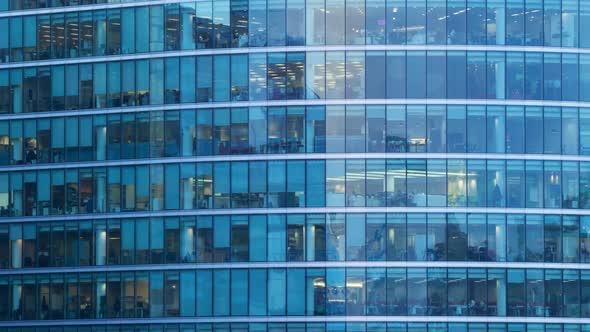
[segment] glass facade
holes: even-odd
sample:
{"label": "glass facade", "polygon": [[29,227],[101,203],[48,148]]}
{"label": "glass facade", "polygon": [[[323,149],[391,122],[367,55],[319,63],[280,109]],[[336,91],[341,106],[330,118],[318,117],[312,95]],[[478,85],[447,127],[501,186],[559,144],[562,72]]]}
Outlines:
{"label": "glass facade", "polygon": [[590,9],[586,0],[0,0],[0,332],[388,332],[590,332]]}
{"label": "glass facade", "polygon": [[[220,54],[223,50],[196,50],[197,55],[183,55],[191,52],[173,52],[131,56],[118,56],[83,59],[69,59],[0,65],[0,101],[3,113],[64,112],[83,109],[119,108],[168,104],[213,105],[217,102],[233,102],[233,107],[265,101],[304,100],[316,101],[340,99],[365,100],[369,103],[383,103],[385,98],[390,103],[404,104],[403,100],[444,99],[469,100],[469,105],[489,99],[500,105],[539,105],[535,101],[545,101],[545,105],[558,107],[564,101],[583,106],[590,102],[590,51],[581,53],[516,52],[509,47],[502,47],[503,51],[471,51],[472,47],[465,51],[417,51],[389,50],[403,47],[371,46],[385,50],[364,50],[344,51],[358,46],[341,45],[304,47],[311,50],[322,49],[329,51],[260,52],[256,48],[238,49],[230,54]],[[276,48],[267,47],[260,49],[269,51]],[[533,49],[550,50],[554,49],[540,47]],[[426,45],[421,48],[436,48]],[[296,50],[302,47],[290,47]]]}
{"label": "glass facade", "polygon": [[1,224],[0,229],[0,268],[6,269],[124,265],[251,262],[343,262],[348,261],[391,262],[384,265],[394,265],[400,262],[535,262],[558,263],[590,263],[590,216],[525,214],[399,213],[340,213],[316,214],[280,214],[232,215],[103,219],[92,220]]}

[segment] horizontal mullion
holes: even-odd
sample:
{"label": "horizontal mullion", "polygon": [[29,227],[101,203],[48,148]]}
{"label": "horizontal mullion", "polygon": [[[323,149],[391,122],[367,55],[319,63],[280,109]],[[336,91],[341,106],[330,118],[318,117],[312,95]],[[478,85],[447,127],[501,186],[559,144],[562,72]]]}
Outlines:
{"label": "horizontal mullion", "polygon": [[438,322],[443,323],[521,323],[548,324],[590,324],[590,318],[543,317],[503,317],[463,316],[391,316],[386,316],[233,316],[211,317],[187,317],[153,318],[121,319],[114,318],[108,319],[85,319],[45,321],[41,320],[27,321],[0,322],[0,327],[21,327],[60,326],[99,325],[157,324],[184,323],[296,323],[350,322],[381,322],[434,323]]}
{"label": "horizontal mullion", "polygon": [[150,217],[172,217],[195,216],[214,216],[278,214],[357,213],[467,213],[490,214],[505,214],[564,215],[585,216],[590,215],[590,209],[532,208],[492,208],[458,207],[323,207],[319,208],[247,208],[211,209],[172,210],[116,213],[84,214],[41,216],[13,217],[0,218],[0,224],[7,223],[15,223],[38,222],[98,220]]}
{"label": "horizontal mullion", "polygon": [[77,5],[56,7],[27,9],[17,10],[12,10],[0,12],[0,18],[34,15],[54,14],[63,13],[78,12],[95,10],[114,9],[134,7],[159,5],[164,4],[173,4],[178,3],[211,1],[209,0],[134,0],[130,2],[108,3],[101,3],[85,5]]}
{"label": "horizontal mullion", "polygon": [[590,270],[590,264],[584,263],[555,263],[533,262],[479,262],[457,261],[307,261],[305,262],[249,262],[215,263],[184,263],[162,264],[116,265],[86,266],[42,268],[25,268],[0,270],[0,275],[33,275],[53,273],[75,273],[108,272],[147,271],[172,271],[218,269],[246,269],[307,268],[444,268],[469,268],[510,269],[541,269]]}

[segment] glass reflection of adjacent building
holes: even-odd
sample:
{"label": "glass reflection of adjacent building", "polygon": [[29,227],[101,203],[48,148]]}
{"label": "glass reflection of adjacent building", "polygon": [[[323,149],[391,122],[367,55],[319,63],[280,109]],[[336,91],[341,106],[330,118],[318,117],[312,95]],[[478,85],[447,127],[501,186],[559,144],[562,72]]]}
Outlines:
{"label": "glass reflection of adjacent building", "polygon": [[585,0],[199,0],[141,2],[90,0],[0,0],[0,296],[0,332],[190,332],[262,331],[439,332],[590,332],[590,51],[590,8]]}

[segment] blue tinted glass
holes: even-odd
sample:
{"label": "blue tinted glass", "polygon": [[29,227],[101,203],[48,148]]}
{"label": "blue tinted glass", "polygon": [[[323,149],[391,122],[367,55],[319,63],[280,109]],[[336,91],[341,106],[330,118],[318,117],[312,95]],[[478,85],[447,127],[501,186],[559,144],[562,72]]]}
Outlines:
{"label": "blue tinted glass", "polygon": [[543,137],[543,112],[542,108],[538,107],[527,107],[526,109],[525,124],[526,136],[525,140],[526,144],[526,153],[543,153],[543,142],[541,138]]}
{"label": "blue tinted glass", "polygon": [[561,152],[562,143],[561,140],[562,136],[561,132],[562,128],[561,121],[561,109],[556,107],[544,107],[544,122],[543,126],[544,136],[544,153],[550,153],[557,154]]}
{"label": "blue tinted glass", "polygon": [[506,42],[506,6],[504,0],[488,0],[487,3],[487,44],[504,45]]}
{"label": "blue tinted glass", "polygon": [[579,85],[580,101],[590,101],[590,55],[584,54],[580,54],[579,73]]}
{"label": "blue tinted glass", "polygon": [[266,5],[267,7],[267,16],[268,24],[267,22],[268,32],[268,46],[279,46],[286,45],[286,7],[285,0],[268,0]]}
{"label": "blue tinted glass", "polygon": [[387,15],[386,19],[387,25],[387,40],[388,44],[406,44],[406,5],[405,0],[387,0],[387,7],[386,11]]}
{"label": "blue tinted glass", "polygon": [[507,0],[506,5],[507,9],[506,14],[507,21],[506,22],[506,37],[507,35],[506,44],[509,45],[524,45],[524,36],[525,26],[524,28],[525,15],[524,0]]}
{"label": "blue tinted glass", "polygon": [[485,53],[481,52],[468,52],[467,57],[467,97],[471,99],[484,99],[486,93],[485,89],[486,61],[486,57]]}
{"label": "blue tinted glass", "polygon": [[154,6],[149,8],[149,51],[164,51],[164,13],[163,6]]}
{"label": "blue tinted glass", "polygon": [[[0,38],[0,51],[1,56],[0,60],[1,62],[5,62],[9,61],[9,35],[7,34],[3,34]],[[0,19],[0,28],[4,31],[9,31],[9,20],[6,18],[2,18],[4,19]]]}
{"label": "blue tinted glass", "polygon": [[384,51],[370,51],[366,53],[366,77],[371,79],[366,80],[366,99],[379,98],[386,98],[386,71],[383,69],[386,68],[386,57]]}
{"label": "blue tinted glass", "polygon": [[266,4],[266,0],[248,0],[249,6],[249,46],[267,46],[267,19]]}
{"label": "blue tinted glass", "polygon": [[481,45],[486,44],[486,9],[484,1],[474,0],[467,0],[467,38],[468,44],[472,44]]}
{"label": "blue tinted glass", "polygon": [[246,315],[248,312],[248,270],[241,269],[241,270],[236,269],[231,271],[231,315]]}
{"label": "blue tinted glass", "polygon": [[326,237],[326,257],[328,261],[341,261],[345,260],[346,247],[345,246],[345,216],[342,214],[331,214],[327,216],[326,222],[326,226],[329,231],[327,232]]}
{"label": "blue tinted glass", "polygon": [[428,30],[427,33],[427,38],[426,42],[429,44],[445,44],[447,36],[446,25],[447,22],[446,17],[447,17],[445,0],[427,0],[427,8],[426,12],[427,16],[427,22],[426,26]]}
{"label": "blue tinted glass", "polygon": [[213,4],[213,21],[215,41],[215,47],[219,48],[223,48],[230,47],[230,0],[216,0]]}
{"label": "blue tinted glass", "polygon": [[326,148],[325,116],[325,111],[323,107],[309,107],[307,110],[307,122],[306,126],[307,140],[307,144],[308,152],[325,152]]}
{"label": "blue tinted glass", "polygon": [[162,104],[164,101],[164,85],[163,87],[164,79],[164,65],[162,60],[154,59],[150,61],[150,87],[149,94],[150,104]]}
{"label": "blue tinted glass", "polygon": [[231,41],[231,47],[244,47],[248,46],[248,0],[235,0],[230,2],[230,9]]}
{"label": "blue tinted glass", "polygon": [[477,153],[482,153],[486,152],[486,137],[480,133],[486,133],[486,115],[485,108],[480,106],[468,106],[467,111],[467,148],[468,152]]}
{"label": "blue tinted glass", "polygon": [[[567,17],[568,14],[562,15],[562,0],[544,0],[544,10],[543,23],[542,21],[544,32],[544,46],[553,46],[557,47],[561,46],[562,38],[560,33],[552,33],[555,31],[562,31],[562,16]],[[570,28],[573,25],[572,22],[568,22],[565,24],[570,24]],[[567,36],[566,38],[572,38]]]}
{"label": "blue tinted glass", "polygon": [[583,32],[589,31],[590,27],[590,3],[581,0],[579,4],[580,8],[580,12],[579,35],[580,40],[579,47],[590,47],[590,35]]}
{"label": "blue tinted glass", "polygon": [[196,77],[195,73],[196,67],[195,57],[186,57],[181,59],[180,64],[180,79],[182,83],[182,87],[180,90],[180,102],[195,102],[196,98]]}
{"label": "blue tinted glass", "polygon": [[487,153],[505,153],[506,136],[506,132],[505,127],[506,119],[505,110],[503,106],[493,107],[487,107]]}
{"label": "blue tinted glass", "polygon": [[364,251],[365,235],[365,228],[366,228],[364,215],[360,214],[351,214],[347,216],[346,223],[346,239],[347,245],[346,254],[347,260],[352,261],[361,261],[365,259]]}
{"label": "blue tinted glass", "polygon": [[405,52],[387,52],[386,68],[387,72],[386,81],[387,79],[387,98],[406,98],[406,83],[405,85],[407,75],[406,74],[406,56]]}
{"label": "blue tinted glass", "polygon": [[507,107],[506,138],[506,151],[509,153],[523,153],[525,150],[524,140],[525,134],[524,121],[524,109],[520,107]]}
{"label": "blue tinted glass", "polygon": [[466,44],[466,31],[467,25],[466,4],[466,0],[447,0],[447,44],[455,44],[462,45]]}
{"label": "blue tinted glass", "polygon": [[213,66],[213,101],[228,101],[230,92],[230,56],[215,56]]}
{"label": "blue tinted glass", "polygon": [[284,315],[286,311],[286,273],[285,269],[268,269],[268,315]]}
{"label": "blue tinted glass", "polygon": [[452,153],[461,153],[465,152],[466,148],[467,139],[466,120],[466,108],[463,106],[449,106],[447,112],[447,152]]}
{"label": "blue tinted glass", "polygon": [[345,270],[344,268],[327,268],[326,271],[326,285],[328,289],[333,289],[337,291],[332,292],[328,292],[326,296],[327,300],[327,315],[331,316],[336,315],[343,315],[345,312],[345,287],[346,283]]}
{"label": "blue tinted glass", "polygon": [[196,308],[196,290],[195,271],[181,271],[180,274],[180,286],[182,290],[180,293],[180,316],[194,316],[196,312],[195,310]]}
{"label": "blue tinted glass", "polygon": [[427,64],[426,64],[428,72],[427,73],[427,98],[445,98],[447,89],[446,88],[446,80],[447,74],[446,69],[446,55],[444,52],[434,51],[429,51],[427,54]]}
{"label": "blue tinted glass", "polygon": [[579,80],[578,59],[578,55],[572,54],[563,54],[562,57],[562,100],[578,100],[579,94],[579,88],[578,84]]}
{"label": "blue tinted glass", "polygon": [[385,11],[386,4],[386,0],[366,0],[366,44],[385,44],[386,36],[386,9]]}
{"label": "blue tinted glass", "polygon": [[536,53],[526,53],[526,66],[525,70],[526,74],[525,89],[525,99],[542,99],[543,97],[542,85],[543,75],[542,54]]}
{"label": "blue tinted glass", "polygon": [[287,276],[287,312],[288,315],[303,315],[305,308],[305,269],[289,269]]}
{"label": "blue tinted glass", "polygon": [[357,44],[365,44],[365,0],[346,0],[346,19],[345,17],[346,25],[345,29],[346,33],[346,44],[350,45]]}
{"label": "blue tinted glass", "polygon": [[526,30],[525,43],[527,45],[543,45],[543,15],[542,0],[525,0],[525,32]]}
{"label": "blue tinted glass", "polygon": [[225,269],[218,270],[213,270],[213,315],[218,316],[225,316],[229,315],[230,311],[230,275],[229,270]]}
{"label": "blue tinted glass", "polygon": [[525,78],[524,53],[508,53],[507,58],[507,63],[506,74],[507,80],[506,84],[507,92],[507,99],[524,99],[525,95],[524,90]]}
{"label": "blue tinted glass", "polygon": [[[180,3],[180,48],[184,50],[196,49],[196,40],[195,36],[194,31],[196,27],[196,20],[194,19],[196,15],[196,3]],[[123,15],[125,15],[125,10],[123,10]]]}
{"label": "blue tinted glass", "polygon": [[580,118],[579,122],[580,128],[580,154],[585,155],[590,155],[590,108],[580,108]]}
{"label": "blue tinted glass", "polygon": [[445,107],[433,105],[434,106],[428,106],[427,115],[427,148],[428,152],[445,152],[446,148],[445,132],[446,130],[446,111]]}
{"label": "blue tinted glass", "polygon": [[525,207],[524,182],[524,163],[521,161],[507,161],[507,191],[508,195],[507,200],[507,207]]}
{"label": "blue tinted glass", "polygon": [[426,44],[426,0],[407,0],[407,26],[413,28],[407,30],[407,44]]}
{"label": "blue tinted glass", "polygon": [[426,98],[426,52],[420,51],[412,51],[408,52],[407,61],[407,98]]}
{"label": "blue tinted glass", "polygon": [[[467,188],[468,200],[468,206],[482,207],[486,206],[486,165],[484,160],[468,160],[467,168],[468,174],[468,179],[467,177],[468,184]],[[480,242],[484,243],[485,241]]]}
{"label": "blue tinted glass", "polygon": [[307,177],[306,186],[307,206],[312,207],[319,207],[325,205],[325,161],[307,161]]}
{"label": "blue tinted glass", "polygon": [[562,115],[561,126],[562,140],[561,138],[562,146],[562,154],[577,154],[579,147],[579,131],[578,108],[562,108]]}
{"label": "blue tinted glass", "polygon": [[504,53],[495,52],[491,52],[487,54],[487,69],[486,78],[487,82],[486,86],[487,92],[487,98],[492,99],[504,99],[506,92],[506,62]]}
{"label": "blue tinted glass", "polygon": [[305,19],[306,25],[306,41],[307,45],[321,45],[325,44],[325,37],[326,33],[325,29],[326,25],[325,8],[325,0],[306,0],[306,15]]}
{"label": "blue tinted glass", "polygon": [[305,21],[305,0],[287,0],[287,7],[286,11],[287,23],[287,45],[305,45],[305,25],[301,23]]}
{"label": "blue tinted glass", "polygon": [[447,73],[455,73],[452,75],[447,75],[447,97],[453,99],[465,99],[467,91],[467,82],[466,77],[467,59],[466,52],[452,51],[447,53]]}
{"label": "blue tinted glass", "polygon": [[284,261],[286,253],[285,254],[286,246],[286,228],[285,217],[280,215],[276,216],[269,216],[268,219],[268,254],[267,261]]}
{"label": "blue tinted glass", "polygon": [[249,275],[249,314],[253,316],[266,315],[267,311],[267,288],[263,286],[267,284],[267,271],[264,269],[251,269]]}

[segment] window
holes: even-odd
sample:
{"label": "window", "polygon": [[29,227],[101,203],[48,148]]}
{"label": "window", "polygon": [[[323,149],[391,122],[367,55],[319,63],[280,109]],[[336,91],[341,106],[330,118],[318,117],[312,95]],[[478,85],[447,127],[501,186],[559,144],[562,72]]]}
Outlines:
{"label": "window", "polygon": [[304,0],[287,0],[286,11],[286,34],[287,32],[286,40],[286,44],[290,46],[301,45],[305,45],[305,29],[306,25],[302,23],[305,22],[305,10],[306,6]]}
{"label": "window", "polygon": [[163,51],[165,38],[164,37],[165,31],[164,24],[165,26],[164,14],[164,10],[163,6],[153,6],[149,8],[149,50],[153,52],[156,51]]}
{"label": "window", "polygon": [[346,3],[346,15],[345,19],[346,25],[345,29],[346,33],[346,45],[365,44],[365,0],[347,0]]}
{"label": "window", "polygon": [[179,75],[179,62],[177,58],[171,58],[165,60],[164,67],[165,72],[164,95],[164,103],[179,103],[181,94],[180,90]]}
{"label": "window", "polygon": [[221,55],[213,57],[213,101],[228,101],[230,98],[230,57],[226,55]]}
{"label": "window", "polygon": [[448,206],[466,206],[467,203],[466,166],[465,160],[447,160],[448,184],[448,193],[447,202]]}
{"label": "window", "polygon": [[366,127],[365,126],[365,110],[364,106],[346,106],[346,151],[351,153],[356,152],[364,152],[366,143],[365,142]]}
{"label": "window", "polygon": [[[150,67],[149,78],[150,76],[149,98],[150,104],[154,105],[161,104],[165,103],[164,94],[164,62],[160,59],[151,59],[150,62]],[[173,94],[172,90],[170,90],[170,94]],[[169,79],[169,83],[173,83]]]}
{"label": "window", "polygon": [[135,15],[134,8],[126,8],[121,10],[121,21],[120,36],[121,54],[128,54],[136,52],[135,45],[135,21],[136,17]]}
{"label": "window", "polygon": [[428,160],[427,163],[428,170],[427,171],[428,176],[427,179],[427,206],[446,206],[447,202],[447,189],[446,180],[447,166],[445,160]]}
{"label": "window", "polygon": [[197,85],[196,78],[196,63],[194,57],[184,57],[180,59],[180,85],[183,89],[180,89],[180,103],[194,103],[196,100]]}
{"label": "window", "polygon": [[426,0],[407,0],[407,27],[412,27],[412,29],[407,29],[407,44],[426,44]]}
{"label": "window", "polygon": [[467,152],[475,153],[480,152],[486,152],[486,135],[484,134],[486,131],[486,111],[484,107],[478,106],[467,106]]}
{"label": "window", "polygon": [[409,152],[426,152],[426,111],[425,106],[407,106],[407,136],[408,146]]}
{"label": "window", "polygon": [[366,259],[364,251],[365,243],[365,238],[366,222],[364,214],[348,214],[346,220],[346,247],[346,259],[349,261],[362,261]]}
{"label": "window", "polygon": [[106,37],[107,41],[106,48],[106,53],[110,55],[117,54],[121,54],[121,10],[109,10],[107,16],[107,30]]}
{"label": "window", "polygon": [[[287,53],[286,74],[286,99],[304,99],[305,91],[305,83],[304,79],[305,75],[305,53]],[[364,93],[364,85],[360,83],[360,90]],[[363,73],[357,75],[360,79],[364,79]],[[358,58],[362,62],[364,62],[364,55]],[[232,76],[238,74],[234,72],[232,72]],[[244,77],[246,77],[245,70],[244,72]]]}
{"label": "window", "polygon": [[325,14],[326,36],[326,44],[331,45],[343,45],[345,41],[345,20],[346,16],[345,7],[345,1],[341,0],[325,0]]}
{"label": "window", "polygon": [[196,93],[197,97],[197,102],[208,102],[213,101],[213,74],[211,69],[213,66],[213,58],[210,56],[198,56],[197,59],[197,89]]}
{"label": "window", "polygon": [[[407,54],[407,78],[406,82],[407,88],[407,98],[426,98],[426,52],[422,51],[409,51]],[[421,0],[409,0],[412,1],[423,1]]]}
{"label": "window", "polygon": [[487,26],[486,22],[486,12],[485,3],[481,1],[473,0],[467,0],[467,6],[466,10],[467,20],[467,40],[468,44],[482,45],[486,45],[486,30]]}
{"label": "window", "polygon": [[447,94],[446,81],[447,74],[446,69],[446,56],[445,52],[437,51],[428,51],[427,54],[427,62],[426,66],[428,70],[427,75],[427,94],[426,92],[428,98],[445,98]]}
{"label": "window", "polygon": [[268,46],[282,46],[286,45],[286,3],[285,5],[286,0],[267,0],[267,4],[261,3],[262,7],[266,6],[267,10],[267,30]]}
{"label": "window", "polygon": [[244,101],[248,100],[249,91],[248,90],[248,57],[245,55],[232,55],[231,58],[231,88],[230,86],[231,100],[234,101]]}
{"label": "window", "polygon": [[505,127],[506,119],[505,110],[503,107],[499,107],[489,106],[487,109],[487,139],[487,153],[505,153],[506,136]]}
{"label": "window", "polygon": [[505,16],[506,11],[505,4],[505,0],[487,0],[487,43],[494,45],[504,45],[506,41],[506,33],[505,28],[500,25],[505,25],[506,21]]}
{"label": "window", "polygon": [[427,134],[426,138],[427,142],[427,148],[428,152],[445,152],[446,143],[446,139],[445,135],[446,131],[446,110],[444,106],[428,106],[427,112],[428,112],[427,118],[427,122],[426,126]]}
{"label": "window", "polygon": [[469,83],[467,86],[467,98],[472,99],[485,99],[486,91],[485,92],[486,72],[486,57],[485,53],[481,52],[467,52],[467,82]]}
{"label": "window", "polygon": [[[526,74],[525,89],[525,99],[543,99],[543,77],[542,54],[536,53],[527,53],[525,59],[526,57],[526,65],[525,70]],[[554,74],[548,76],[547,79],[551,79],[551,77],[556,77],[555,73],[547,73],[550,74]],[[550,88],[549,91],[555,93]]]}

